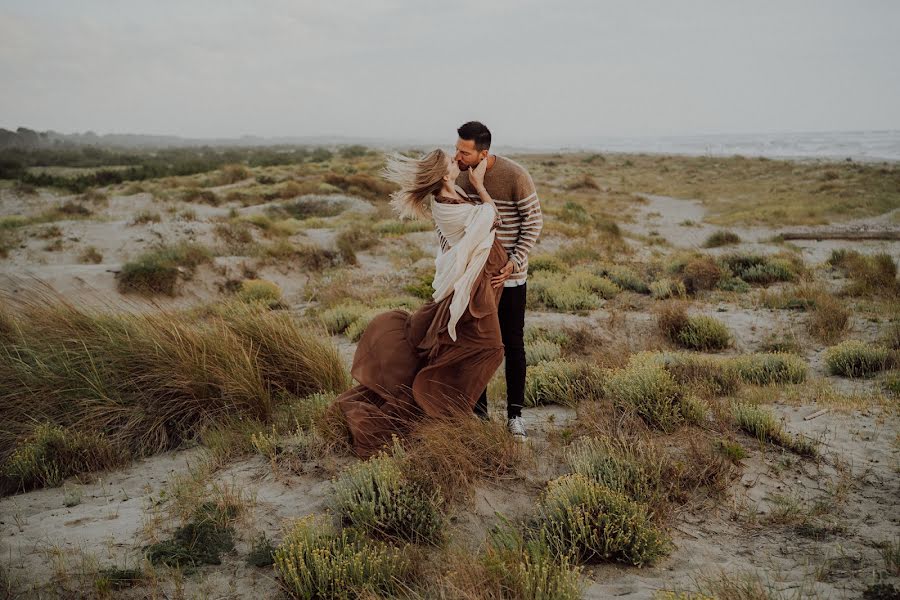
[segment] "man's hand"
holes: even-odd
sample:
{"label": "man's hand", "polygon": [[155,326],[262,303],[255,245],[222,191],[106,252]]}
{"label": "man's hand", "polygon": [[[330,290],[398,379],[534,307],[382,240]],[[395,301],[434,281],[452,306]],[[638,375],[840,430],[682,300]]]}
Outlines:
{"label": "man's hand", "polygon": [[487,159],[485,158],[480,161],[477,166],[468,170],[469,180],[477,192],[484,188],[484,178],[487,167]]}
{"label": "man's hand", "polygon": [[494,289],[498,288],[504,285],[505,281],[509,278],[512,273],[514,269],[514,264],[510,259],[501,269],[498,275],[491,278],[491,284]]}

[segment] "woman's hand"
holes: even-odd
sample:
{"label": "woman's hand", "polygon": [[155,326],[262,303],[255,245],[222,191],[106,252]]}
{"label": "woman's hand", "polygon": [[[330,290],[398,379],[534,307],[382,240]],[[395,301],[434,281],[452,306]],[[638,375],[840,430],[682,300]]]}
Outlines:
{"label": "woman's hand", "polygon": [[484,187],[484,178],[487,168],[487,159],[485,158],[480,161],[476,167],[469,169],[469,180],[477,192],[480,192]]}

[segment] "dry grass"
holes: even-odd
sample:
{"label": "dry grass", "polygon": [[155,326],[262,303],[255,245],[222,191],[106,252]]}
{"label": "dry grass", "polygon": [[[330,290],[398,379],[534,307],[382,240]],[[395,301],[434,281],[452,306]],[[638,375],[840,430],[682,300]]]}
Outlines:
{"label": "dry grass", "polygon": [[726,326],[720,321],[704,315],[688,316],[685,304],[678,302],[668,302],[657,309],[657,324],[662,334],[667,338],[678,345],[687,349],[709,351],[726,349],[731,343],[731,335]]}
{"label": "dry grass", "polygon": [[854,250],[839,249],[833,251],[827,263],[838,269],[852,280],[845,290],[846,294],[853,296],[884,296],[890,298],[896,298],[900,293],[900,283],[897,278],[897,266],[892,257],[886,253],[880,253],[872,255],[866,255]]}
{"label": "dry grass", "polygon": [[0,403],[3,427],[0,431],[0,455],[4,460],[32,433],[35,423],[47,422],[78,432],[104,434],[112,444],[139,456],[174,447],[197,436],[204,426],[237,414],[266,423],[274,417],[278,389],[300,397],[319,390],[344,390],[349,381],[336,349],[321,341],[321,335],[288,315],[245,304],[227,305],[204,315],[162,312],[140,314],[87,312],[55,297],[36,295],[29,299],[16,298],[17,314],[6,319],[7,327],[0,343]]}
{"label": "dry grass", "polygon": [[449,501],[459,501],[470,499],[477,485],[484,482],[497,482],[514,479],[521,476],[523,469],[531,463],[532,458],[527,449],[511,437],[503,424],[483,421],[472,417],[458,420],[425,422],[409,433],[404,470],[430,488],[438,490]]}

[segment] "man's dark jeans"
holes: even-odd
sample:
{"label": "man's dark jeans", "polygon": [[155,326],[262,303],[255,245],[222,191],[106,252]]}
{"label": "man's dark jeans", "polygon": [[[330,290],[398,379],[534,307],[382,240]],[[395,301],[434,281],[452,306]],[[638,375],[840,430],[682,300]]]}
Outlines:
{"label": "man's dark jeans", "polygon": [[[527,283],[512,287],[507,287],[503,290],[499,304],[499,320],[502,338],[505,348],[505,372],[507,388],[507,418],[520,417],[524,401],[524,396],[526,369],[526,361],[524,343],[524,324]],[[487,390],[485,390],[474,407],[475,414],[481,417],[487,417]]]}

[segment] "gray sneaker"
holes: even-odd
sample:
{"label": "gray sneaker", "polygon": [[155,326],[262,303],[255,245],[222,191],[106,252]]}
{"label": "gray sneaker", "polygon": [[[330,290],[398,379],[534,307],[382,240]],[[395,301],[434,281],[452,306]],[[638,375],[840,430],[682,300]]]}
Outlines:
{"label": "gray sneaker", "polygon": [[523,420],[521,416],[508,419],[507,427],[509,431],[517,441],[524,441],[527,439],[527,435]]}

